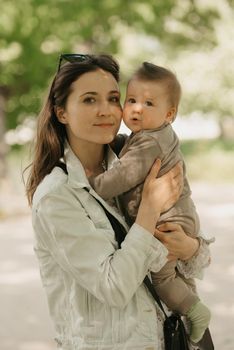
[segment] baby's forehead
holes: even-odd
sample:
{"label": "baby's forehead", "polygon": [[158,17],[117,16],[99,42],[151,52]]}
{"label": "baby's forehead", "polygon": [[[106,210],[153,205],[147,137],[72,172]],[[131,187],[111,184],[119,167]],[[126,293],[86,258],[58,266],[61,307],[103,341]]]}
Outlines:
{"label": "baby's forehead", "polygon": [[135,78],[130,79],[127,86],[127,93],[137,93],[142,91],[143,92],[148,92],[153,94],[164,93],[166,92],[167,85],[165,80],[160,80],[142,79],[137,77],[133,77]]}

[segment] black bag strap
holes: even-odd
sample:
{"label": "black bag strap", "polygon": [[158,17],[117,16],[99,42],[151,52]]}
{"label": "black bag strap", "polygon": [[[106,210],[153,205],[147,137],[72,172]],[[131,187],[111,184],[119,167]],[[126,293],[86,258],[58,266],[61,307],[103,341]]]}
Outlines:
{"label": "black bag strap", "polygon": [[103,209],[115,233],[115,237],[119,248],[121,247],[121,244],[125,238],[127,232],[124,226],[111,214],[97,198],[95,198],[100,205]]}
{"label": "black bag strap", "polygon": [[[121,244],[125,237],[127,233],[123,225],[107,210],[101,202],[101,201],[96,198],[95,199],[103,209],[115,233],[116,240],[120,249]],[[66,174],[68,174],[66,164],[63,162],[60,161],[55,165],[61,168]],[[84,187],[84,189],[88,192],[89,192],[88,188]]]}
{"label": "black bag strap", "polygon": [[[111,214],[97,198],[95,198],[100,205],[103,209],[115,233],[115,237],[118,243],[118,247],[120,248],[122,243],[126,236],[127,232],[124,226]],[[185,329],[184,326],[183,322],[179,316],[178,314],[173,314],[173,316],[169,317],[166,313],[163,306],[161,301],[160,298],[156,292],[154,287],[148,276],[147,275],[144,279],[144,283],[147,288],[158,305],[163,313],[168,326],[169,324],[171,328],[171,321],[172,323],[171,317],[176,317],[176,320],[182,324],[183,325],[182,329]],[[207,328],[203,337],[201,341],[199,341],[197,345],[198,345],[200,350],[214,350],[214,346],[209,329],[210,328]],[[184,338],[185,340],[186,338],[186,332]],[[88,191],[87,187],[84,189]],[[187,344],[186,342],[186,346],[188,346]]]}
{"label": "black bag strap", "polygon": [[[97,198],[95,198],[97,201],[101,206],[105,212],[106,215],[115,233],[115,237],[118,243],[118,247],[120,248],[123,241],[124,240],[127,233],[126,229],[104,206]],[[144,283],[147,288],[159,306],[163,313],[166,319],[168,317],[164,309],[160,299],[153,286],[153,285],[147,275],[144,279]]]}
{"label": "black bag strap", "polygon": [[150,280],[148,276],[147,275],[144,279],[144,283],[148,289],[152,296],[155,300],[159,306],[163,313],[165,317],[166,320],[168,317],[164,309],[160,299],[153,286],[153,285]]}
{"label": "black bag strap", "polygon": [[[170,318],[166,313],[161,301],[153,285],[148,276],[144,277],[144,283],[147,288],[158,305],[163,313],[167,323],[167,327],[172,327],[172,321],[171,317],[173,317],[181,324],[181,328],[184,332],[184,341],[186,341],[183,348],[188,348],[188,344],[186,338],[187,337],[183,322],[181,318],[178,314],[173,314]],[[127,233],[124,226],[110,213],[108,211],[102,204],[99,200],[95,198],[101,206],[105,212],[108,218],[115,233],[115,236],[118,243],[119,248],[121,247],[121,243],[124,240]],[[202,339],[196,344],[200,350],[214,350],[214,346],[211,335],[208,327],[204,334]],[[178,323],[177,325],[176,327],[178,327]],[[164,326],[165,328],[165,323]]]}
{"label": "black bag strap", "polygon": [[[95,197],[96,200],[103,209],[115,233],[115,237],[119,248],[121,247],[121,244],[125,238],[127,232],[125,228],[104,206],[101,202],[101,201],[96,198]],[[147,275],[144,279],[144,283],[154,299],[157,303],[162,311],[166,319],[168,318],[168,317],[164,309],[160,299],[153,286],[153,285]],[[59,167],[66,173],[67,173],[66,164],[61,162],[60,162],[56,165]],[[88,188],[83,188],[88,192],[89,192]]]}

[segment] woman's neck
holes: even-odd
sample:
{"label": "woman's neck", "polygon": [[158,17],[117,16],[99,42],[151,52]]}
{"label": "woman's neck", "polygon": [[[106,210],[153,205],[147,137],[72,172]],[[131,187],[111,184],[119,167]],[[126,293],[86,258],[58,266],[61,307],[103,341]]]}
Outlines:
{"label": "woman's neck", "polygon": [[82,142],[78,145],[74,145],[70,144],[71,147],[73,151],[79,159],[85,169],[93,173],[99,172],[99,171],[102,167],[103,162],[104,158],[104,145],[100,144],[89,143],[85,142]]}

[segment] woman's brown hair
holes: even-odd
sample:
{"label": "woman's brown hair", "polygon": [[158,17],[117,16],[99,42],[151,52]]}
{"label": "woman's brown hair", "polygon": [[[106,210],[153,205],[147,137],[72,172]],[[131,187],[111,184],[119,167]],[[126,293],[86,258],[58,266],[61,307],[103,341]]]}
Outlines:
{"label": "woman's brown hair", "polygon": [[72,88],[71,85],[75,81],[82,75],[88,72],[102,69],[112,74],[116,81],[119,82],[119,65],[111,56],[102,54],[103,55],[86,55],[84,60],[80,61],[67,62],[61,66],[54,78],[44,105],[38,117],[36,138],[34,146],[34,155],[32,163],[25,169],[31,169],[26,184],[26,192],[29,204],[31,205],[34,193],[37,187],[46,175],[50,173],[55,166],[59,163],[64,154],[64,144],[66,137],[66,132],[64,124],[60,123],[55,113],[55,108],[60,107],[65,108],[66,102],[70,93]]}

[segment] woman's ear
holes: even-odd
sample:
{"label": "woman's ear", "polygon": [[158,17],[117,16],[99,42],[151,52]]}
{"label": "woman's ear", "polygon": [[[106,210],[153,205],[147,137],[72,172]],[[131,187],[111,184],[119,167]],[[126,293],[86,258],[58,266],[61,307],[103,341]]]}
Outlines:
{"label": "woman's ear", "polygon": [[67,124],[66,115],[66,113],[63,107],[54,107],[54,110],[57,117],[60,122],[64,124]]}
{"label": "woman's ear", "polygon": [[166,117],[166,121],[169,123],[172,123],[174,120],[176,116],[177,111],[176,107],[171,107],[167,113]]}

